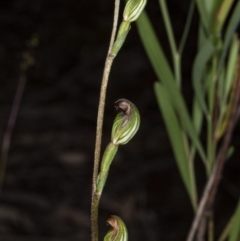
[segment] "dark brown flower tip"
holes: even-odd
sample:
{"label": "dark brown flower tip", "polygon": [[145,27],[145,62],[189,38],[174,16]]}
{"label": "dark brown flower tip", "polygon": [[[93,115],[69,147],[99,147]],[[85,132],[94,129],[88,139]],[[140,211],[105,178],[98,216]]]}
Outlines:
{"label": "dark brown flower tip", "polygon": [[115,106],[117,110],[119,109],[124,113],[122,114],[129,115],[131,114],[131,107],[130,102],[125,99],[120,99],[116,101],[115,104],[116,104]]}
{"label": "dark brown flower tip", "polygon": [[113,230],[118,230],[119,226],[118,228],[118,223],[116,218],[114,217],[116,216],[111,216],[107,221],[107,223],[111,226]]}

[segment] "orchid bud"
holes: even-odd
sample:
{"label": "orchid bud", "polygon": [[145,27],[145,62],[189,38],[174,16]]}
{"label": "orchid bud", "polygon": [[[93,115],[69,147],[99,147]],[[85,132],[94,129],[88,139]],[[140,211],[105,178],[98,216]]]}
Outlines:
{"label": "orchid bud", "polygon": [[136,20],[142,12],[146,4],[147,0],[128,0],[128,1],[125,6],[124,12],[123,13],[123,17],[124,21],[128,22],[132,22]]}
{"label": "orchid bud", "polygon": [[112,136],[111,141],[106,148],[103,155],[99,174],[97,179],[96,192],[100,198],[106,182],[111,164],[117,152],[119,144],[125,144],[129,142],[138,130],[140,123],[140,116],[137,107],[131,102],[125,99],[120,99],[114,103],[116,103],[116,109],[120,109],[121,112],[117,115],[114,121],[112,129]]}
{"label": "orchid bud", "polygon": [[117,111],[119,108],[120,112],[116,117],[113,124],[112,133],[112,143],[116,145],[128,143],[136,133],[139,127],[140,123],[140,116],[137,107],[131,102],[125,99],[119,99],[119,100],[115,102]]}
{"label": "orchid bud", "polygon": [[128,234],[127,229],[122,219],[117,216],[111,216],[107,221],[107,222],[112,228],[106,235],[104,238],[104,241],[128,241]]}

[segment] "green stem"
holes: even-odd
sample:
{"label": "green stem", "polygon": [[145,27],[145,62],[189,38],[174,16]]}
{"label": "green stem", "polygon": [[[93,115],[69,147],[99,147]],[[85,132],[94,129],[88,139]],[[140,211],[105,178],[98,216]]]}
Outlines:
{"label": "green stem", "polygon": [[181,55],[182,54],[186,41],[189,31],[193,15],[195,4],[195,2],[193,1],[191,1],[189,9],[187,18],[183,33],[179,46],[178,51]]}
{"label": "green stem", "polygon": [[113,27],[111,37],[108,53],[105,64],[102,80],[100,95],[98,111],[97,123],[96,138],[94,158],[93,176],[92,183],[92,190],[91,213],[91,233],[92,241],[98,241],[98,201],[100,201],[96,199],[96,185],[98,173],[100,157],[101,142],[102,130],[104,116],[104,112],[106,93],[109,75],[114,58],[110,53],[115,38],[119,11],[120,0],[115,0],[114,19]]}
{"label": "green stem", "polygon": [[209,177],[211,173],[213,161],[214,160],[214,156],[215,156],[213,152],[214,151],[213,138],[213,130],[212,115],[209,115],[209,117],[207,121],[207,151],[208,155],[207,168],[207,176]]}
{"label": "green stem", "polygon": [[208,176],[209,176],[212,170],[215,158],[216,153],[216,144],[214,138],[214,132],[213,127],[214,117],[213,119],[214,111],[215,94],[216,84],[217,62],[217,58],[216,56],[213,58],[211,71],[208,77],[208,89],[209,89],[208,93],[209,113],[207,121],[207,145],[208,155],[207,172]]}
{"label": "green stem", "polygon": [[179,52],[176,52],[174,56],[174,61],[175,71],[175,75],[176,81],[179,87],[181,87],[181,56]]}
{"label": "green stem", "polygon": [[204,28],[204,29],[207,33],[207,34],[209,33],[210,23],[209,18],[209,14],[207,12],[204,1],[202,0],[195,0],[198,10],[200,17],[200,19]]}
{"label": "green stem", "polygon": [[190,182],[192,193],[192,204],[194,211],[195,213],[197,209],[197,197],[196,182],[195,175],[194,164],[194,160],[193,162],[192,157],[189,157],[188,168],[189,166],[189,174]]}
{"label": "green stem", "polygon": [[189,182],[189,185],[190,193],[189,193],[192,206],[194,211],[196,211],[197,207],[197,196],[196,185],[195,178],[194,165],[193,158],[194,154],[193,152],[189,150],[189,146],[188,139],[183,130],[182,133],[185,149],[186,156],[187,162]]}
{"label": "green stem", "polygon": [[94,197],[96,196],[96,186],[98,173],[100,158],[101,141],[102,131],[103,122],[104,116],[104,112],[106,93],[109,75],[114,58],[114,56],[110,55],[108,55],[106,61],[103,76],[101,87],[100,97],[99,104],[97,121],[96,142],[95,146],[94,163],[92,189],[92,206],[91,210],[92,236],[92,241],[98,241],[98,227],[97,229],[98,223],[98,213],[94,207],[97,207],[96,200]]}
{"label": "green stem", "polygon": [[161,9],[168,37],[170,45],[170,47],[172,55],[174,69],[175,77],[176,81],[179,87],[181,85],[180,72],[180,56],[177,50],[174,36],[171,23],[168,12],[165,0],[159,0],[159,2]]}
{"label": "green stem", "polygon": [[227,224],[224,228],[219,238],[218,237],[218,241],[222,241],[226,240],[229,235],[232,225],[234,221],[234,216],[235,218],[234,214],[236,213],[234,213],[229,220]]}

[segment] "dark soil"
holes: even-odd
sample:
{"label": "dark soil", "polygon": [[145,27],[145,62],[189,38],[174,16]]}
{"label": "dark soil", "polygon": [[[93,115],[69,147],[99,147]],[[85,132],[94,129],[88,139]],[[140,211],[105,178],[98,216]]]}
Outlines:
{"label": "dark soil", "polygon": [[[22,75],[20,68],[23,53],[29,51],[28,42],[34,34],[38,36],[39,45],[33,52],[35,63],[26,73],[26,83],[11,142],[0,202],[0,241],[65,241],[90,240],[90,213],[91,187],[97,111],[101,78],[112,26],[113,1],[73,0],[9,0],[0,2],[0,108],[0,136],[2,141],[19,80]],[[114,63],[108,88],[103,137],[103,149],[109,143],[112,123],[115,116],[114,102],[120,98],[128,98],[137,105],[141,114],[141,126],[139,132],[129,144],[120,147],[111,169],[108,181],[101,200],[99,221],[101,241],[108,229],[106,221],[111,214],[120,216],[126,223],[129,233],[129,240],[167,241],[174,240],[185,240],[193,217],[193,213],[189,199],[178,172],[172,153],[165,128],[158,108],[152,86],[156,77],[146,56],[137,33],[134,23],[126,43]],[[236,147],[235,155],[228,161],[217,198],[216,209],[216,230],[222,229],[233,211],[239,197],[240,184],[239,139],[239,126],[231,143]],[[185,58],[183,62],[184,76],[184,90],[188,103],[191,104],[191,91],[190,72],[195,49],[195,25],[191,37],[188,41]],[[189,2],[190,1],[171,1],[169,6],[177,39],[179,39],[185,20]],[[155,26],[159,31],[163,47],[170,59],[169,49],[157,2],[149,1],[148,8]],[[201,163],[196,160],[200,191],[205,183],[204,170]]]}

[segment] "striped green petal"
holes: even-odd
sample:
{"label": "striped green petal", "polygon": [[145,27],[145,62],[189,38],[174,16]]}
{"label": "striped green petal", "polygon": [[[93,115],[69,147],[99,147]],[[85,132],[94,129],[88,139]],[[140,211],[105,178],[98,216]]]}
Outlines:
{"label": "striped green petal", "polygon": [[132,22],[136,20],[142,12],[146,4],[147,0],[128,0],[125,7],[124,11],[123,16],[124,21],[128,22]]}
{"label": "striped green petal", "polygon": [[137,108],[133,103],[128,100],[124,99],[120,99],[114,103],[116,104],[116,108],[121,111],[116,117],[113,124],[112,133],[112,143],[116,145],[122,144],[121,145],[128,143],[136,133],[139,127],[140,123],[140,116]]}
{"label": "striped green petal", "polygon": [[128,234],[127,229],[122,219],[117,216],[111,216],[107,221],[107,222],[112,228],[106,235],[104,238],[104,241],[128,241]]}

